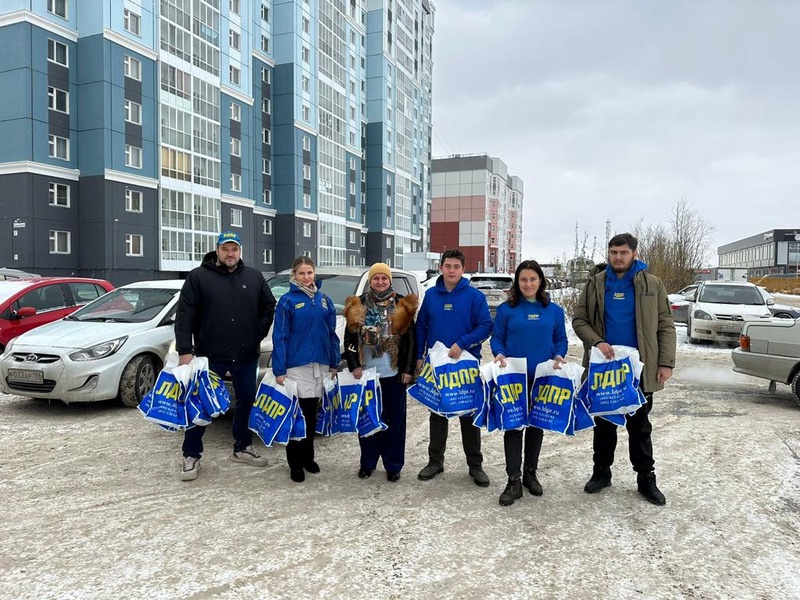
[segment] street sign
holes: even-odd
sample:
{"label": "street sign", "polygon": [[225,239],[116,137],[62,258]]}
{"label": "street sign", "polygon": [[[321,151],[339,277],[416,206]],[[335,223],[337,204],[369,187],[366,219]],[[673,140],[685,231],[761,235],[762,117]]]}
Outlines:
{"label": "street sign", "polygon": [[26,225],[27,224],[23,221],[14,221],[13,224],[13,228],[24,228]]}

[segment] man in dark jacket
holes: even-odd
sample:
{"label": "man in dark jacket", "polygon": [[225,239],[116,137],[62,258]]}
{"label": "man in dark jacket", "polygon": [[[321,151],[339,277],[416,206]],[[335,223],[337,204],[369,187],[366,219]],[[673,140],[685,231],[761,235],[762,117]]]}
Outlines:
{"label": "man in dark jacket", "polygon": [[[206,253],[200,267],[193,269],[186,278],[179,297],[175,328],[179,364],[188,364],[194,355],[208,357],[209,369],[221,377],[230,372],[236,398],[233,423],[234,446],[231,461],[264,467],[268,462],[252,447],[252,433],[248,427],[249,414],[255,399],[261,340],[267,336],[273,321],[276,301],[262,274],[254,268],[245,266],[241,259],[241,239],[236,232],[222,232],[218,238],[216,251]],[[197,426],[185,431],[181,480],[194,480],[197,476],[203,449],[202,438],[206,427]]]}
{"label": "man in dark jacket", "polygon": [[[666,504],[666,500],[656,484],[651,436],[652,426],[648,417],[652,407],[653,392],[663,389],[665,382],[672,376],[676,355],[676,334],[670,306],[663,282],[655,276],[645,272],[646,264],[636,259],[638,240],[628,232],[612,237],[608,245],[608,265],[599,265],[593,270],[581,295],[573,320],[573,329],[584,344],[584,367],[588,367],[590,351],[595,345],[606,358],[614,358],[613,344],[636,347],[644,364],[640,385],[647,402],[625,420],[628,432],[630,459],[637,474],[638,491],[649,501],[658,505]],[[596,493],[611,484],[611,471],[617,439],[616,425],[597,417],[594,432],[594,467],[592,476],[583,489],[588,493]]]}

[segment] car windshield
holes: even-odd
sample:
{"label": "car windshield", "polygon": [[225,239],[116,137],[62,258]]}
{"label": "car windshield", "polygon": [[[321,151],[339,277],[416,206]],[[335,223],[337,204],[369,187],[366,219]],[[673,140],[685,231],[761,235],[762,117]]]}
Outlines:
{"label": "car windshield", "polygon": [[513,284],[513,280],[507,277],[497,277],[475,276],[470,277],[470,286],[480,289],[495,289],[504,290],[509,288]]}
{"label": "car windshield", "polygon": [[4,302],[30,285],[30,281],[2,281],[0,284],[0,303]]}
{"label": "car windshield", "polygon": [[[317,281],[322,282],[321,291],[332,299],[334,303],[337,314],[342,314],[344,307],[346,298],[355,294],[359,282],[361,278],[357,276],[349,275],[323,274],[317,274]],[[273,277],[268,280],[268,284],[273,294],[277,300],[289,290],[289,285],[290,275],[286,274],[281,274]]]}
{"label": "car windshield", "polygon": [[180,291],[175,289],[145,288],[119,288],[100,297],[66,318],[71,320],[82,321],[117,322],[127,322],[131,323],[148,321],[156,317],[164,308]]}
{"label": "car windshield", "polygon": [[701,302],[720,304],[759,305],[763,306],[765,303],[764,299],[756,287],[725,285],[708,285],[703,287],[698,299]]}

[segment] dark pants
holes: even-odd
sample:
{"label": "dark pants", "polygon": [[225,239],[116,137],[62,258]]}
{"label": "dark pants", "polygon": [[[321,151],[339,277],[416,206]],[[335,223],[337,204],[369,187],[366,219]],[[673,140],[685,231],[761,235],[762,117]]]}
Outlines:
{"label": "dark pants", "polygon": [[[651,438],[652,426],[649,420],[648,416],[652,408],[653,393],[645,393],[646,403],[637,410],[632,416],[628,415],[626,419],[626,427],[628,431],[630,460],[635,471],[640,474],[647,474],[654,471],[654,462]],[[593,438],[594,462],[595,468],[610,468],[614,461],[614,454],[617,442],[617,426],[601,418],[596,418]]]}
{"label": "dark pants", "polygon": [[[481,436],[480,429],[474,426],[472,422],[474,415],[459,417],[462,438],[462,442],[469,470],[481,469],[483,458],[481,451]],[[443,466],[449,425],[448,419],[432,412],[430,418],[429,463],[439,466]]]}
{"label": "dark pants", "polygon": [[306,426],[306,436],[304,439],[291,441],[287,444],[286,449],[287,460],[290,470],[300,470],[314,462],[314,442],[319,398],[299,398],[299,404],[305,420]]}
{"label": "dark pants", "polygon": [[379,379],[382,395],[382,407],[381,420],[387,425],[387,429],[367,437],[358,437],[361,450],[360,467],[370,471],[375,470],[379,458],[381,458],[386,472],[394,474],[400,473],[404,465],[404,459],[406,435],[406,385],[402,383],[399,375]]}
{"label": "dark pants", "polygon": [[[257,388],[257,376],[258,358],[243,360],[209,360],[209,370],[223,378],[225,374],[230,373],[235,395],[233,423],[234,452],[238,452],[243,450],[252,443],[252,433],[248,427],[249,416],[254,402]],[[203,451],[202,440],[206,426],[196,426],[185,431],[182,449],[184,457],[191,457],[200,458]]]}
{"label": "dark pants", "polygon": [[538,470],[538,462],[543,440],[543,430],[536,427],[527,427],[523,430],[513,430],[504,432],[504,444],[506,471],[509,478],[517,478],[522,476],[523,436],[524,434],[524,470]]}

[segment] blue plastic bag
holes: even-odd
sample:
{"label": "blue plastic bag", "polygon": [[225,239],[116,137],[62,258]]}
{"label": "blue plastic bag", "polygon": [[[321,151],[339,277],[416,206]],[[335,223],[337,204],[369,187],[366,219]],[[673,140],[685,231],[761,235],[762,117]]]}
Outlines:
{"label": "blue plastic bag", "polygon": [[375,367],[363,370],[362,379],[364,382],[364,393],[362,402],[359,411],[357,426],[360,437],[367,437],[375,433],[386,430],[389,427],[381,420],[382,412],[382,396],[379,378]]}
{"label": "blue plastic bag", "polygon": [[[265,375],[259,386],[254,403],[249,416],[248,427],[259,436],[266,446],[270,447],[275,442],[279,432],[287,421],[294,416],[294,410],[297,404],[297,387],[295,382],[286,378],[283,385],[277,384],[271,369]],[[289,424],[289,430],[285,433],[287,442],[293,423],[293,419]]]}
{"label": "blue plastic bag", "polygon": [[138,408],[143,414],[145,419],[158,424],[169,430],[176,430],[187,429],[193,426],[187,415],[186,403],[192,392],[193,372],[193,367],[189,364],[178,366],[165,366],[159,374],[153,388],[142,400]]}
{"label": "blue plastic bag", "polygon": [[435,382],[435,377],[432,366],[430,362],[430,356],[426,356],[419,374],[416,379],[414,384],[408,388],[408,394],[414,399],[433,412],[441,415],[441,396]]}
{"label": "blue plastic bag", "polygon": [[586,398],[586,393],[588,386],[586,380],[584,380],[575,395],[573,411],[573,419],[572,426],[568,434],[573,434],[579,431],[592,428],[596,425],[594,419],[590,414],[588,408],[588,401]]}
{"label": "blue plastic bag", "polygon": [[318,407],[316,425],[316,433],[323,436],[330,436],[334,435],[332,430],[334,406],[340,404],[341,400],[339,384],[338,379],[326,374],[323,378],[323,392]]}
{"label": "blue plastic bag", "polygon": [[506,358],[506,366],[502,367],[496,362],[491,363],[495,385],[493,387],[491,398],[491,404],[494,408],[495,415],[498,419],[499,430],[506,431],[520,429],[528,426],[529,416],[529,400],[527,374],[527,360],[523,358],[513,358]]}
{"label": "blue plastic bag", "polygon": [[643,364],[639,361],[638,352],[635,348],[614,345],[613,349],[615,354],[613,359],[607,359],[595,346],[591,350],[588,374],[587,379],[588,383],[587,396],[590,414],[596,416],[615,415],[623,415],[637,410],[641,405],[641,398],[637,387]]}
{"label": "blue plastic bag", "polygon": [[435,384],[440,396],[439,414],[449,417],[471,414],[479,408],[483,400],[483,386],[480,376],[478,359],[464,351],[458,359],[449,358],[449,349],[442,343],[437,341],[429,351],[430,363],[432,367]]}
{"label": "blue plastic bag", "polygon": [[332,430],[334,434],[346,434],[358,432],[358,423],[359,413],[364,396],[365,386],[363,379],[355,379],[349,371],[345,370],[338,374],[340,394],[340,400],[339,404],[334,406]]}
{"label": "blue plastic bag", "polygon": [[537,364],[530,395],[531,399],[529,425],[567,435],[574,432],[574,401],[575,393],[580,385],[580,379],[584,369],[579,365],[572,363],[563,364],[556,370],[553,359]]}

